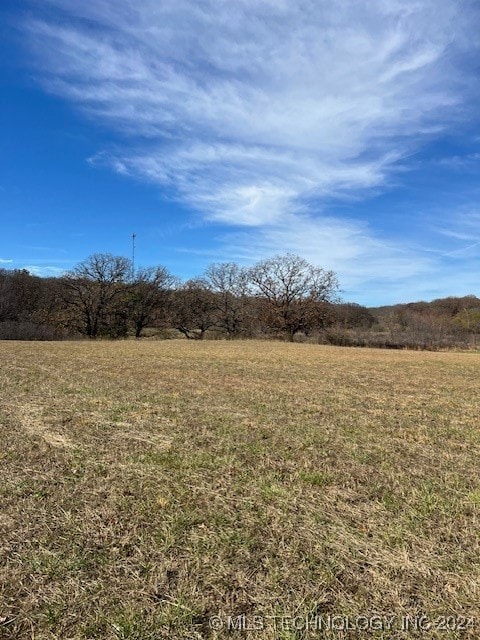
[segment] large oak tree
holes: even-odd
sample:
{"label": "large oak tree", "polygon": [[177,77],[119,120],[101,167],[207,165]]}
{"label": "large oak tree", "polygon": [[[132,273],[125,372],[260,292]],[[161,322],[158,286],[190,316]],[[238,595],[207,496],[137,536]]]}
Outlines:
{"label": "large oak tree", "polygon": [[253,286],[259,303],[259,311],[263,323],[271,330],[284,333],[291,342],[295,334],[300,331],[308,331],[320,320],[323,313],[322,303],[333,301],[338,290],[338,279],[333,271],[314,266],[301,257],[289,253],[285,255],[277,255],[269,259],[260,261],[249,270],[249,279]]}

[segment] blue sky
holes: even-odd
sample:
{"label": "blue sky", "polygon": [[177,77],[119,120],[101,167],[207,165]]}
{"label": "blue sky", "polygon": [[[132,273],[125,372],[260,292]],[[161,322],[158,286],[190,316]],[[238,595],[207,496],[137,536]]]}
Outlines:
{"label": "blue sky", "polygon": [[137,264],[162,264],[183,278],[199,275],[210,262],[235,261],[247,265],[276,253],[295,252],[315,264],[337,271],[345,300],[371,305],[480,293],[480,6],[477,0],[139,0],[2,0],[0,11],[1,136],[0,173],[0,267],[29,269],[43,275],[60,274],[95,251],[130,256],[132,231],[137,234]]}

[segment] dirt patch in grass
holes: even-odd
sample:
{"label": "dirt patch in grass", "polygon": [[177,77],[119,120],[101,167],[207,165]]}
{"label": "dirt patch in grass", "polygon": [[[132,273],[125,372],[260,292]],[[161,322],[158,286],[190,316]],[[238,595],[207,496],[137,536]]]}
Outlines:
{"label": "dirt patch in grass", "polygon": [[0,637],[38,640],[94,638],[110,639],[217,638],[279,639],[326,638],[476,638],[480,636],[480,481],[479,358],[476,354],[392,352],[264,342],[144,342],[90,343],[0,343],[1,510],[0,515]]}

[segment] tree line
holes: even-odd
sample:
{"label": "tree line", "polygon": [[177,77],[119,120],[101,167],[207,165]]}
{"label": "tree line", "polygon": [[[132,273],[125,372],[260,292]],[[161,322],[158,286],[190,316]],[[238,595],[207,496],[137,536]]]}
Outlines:
{"label": "tree line", "polygon": [[338,290],[338,280],[333,272],[312,265],[302,258],[289,254],[261,261],[248,269],[231,262],[211,264],[202,276],[183,282],[162,266],[135,269],[128,258],[98,252],[81,262],[60,278],[38,278],[25,271],[1,271],[0,276],[0,323],[4,323],[4,331],[33,332],[35,338],[43,335],[123,338],[132,335],[138,338],[148,328],[173,329],[188,339],[203,339],[207,333],[233,338],[262,334],[281,335],[292,341],[298,332],[309,333],[321,323],[325,303],[333,301]]}
{"label": "tree line", "polygon": [[201,276],[185,281],[180,280],[162,266],[135,269],[129,258],[99,252],[85,259],[60,278],[41,278],[22,270],[0,270],[0,339],[126,338],[130,336],[182,337],[193,340],[208,338],[282,338],[290,341],[301,340],[343,345],[424,348],[436,348],[474,344],[480,332],[480,300],[474,296],[372,309],[339,300],[339,280],[334,272],[313,265],[295,254],[278,255],[246,268],[232,262],[210,264]]}

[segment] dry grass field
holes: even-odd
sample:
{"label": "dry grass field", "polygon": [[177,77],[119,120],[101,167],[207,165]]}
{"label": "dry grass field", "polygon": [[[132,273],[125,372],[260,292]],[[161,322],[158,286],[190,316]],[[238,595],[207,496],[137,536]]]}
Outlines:
{"label": "dry grass field", "polygon": [[269,639],[336,638],[480,638],[480,354],[393,352],[265,342],[178,342],[0,343],[1,508],[0,513],[0,637],[20,639],[127,639],[132,640],[222,638]]}

